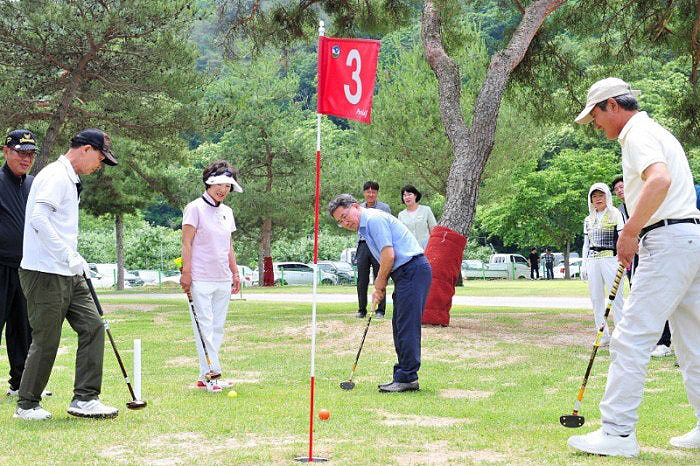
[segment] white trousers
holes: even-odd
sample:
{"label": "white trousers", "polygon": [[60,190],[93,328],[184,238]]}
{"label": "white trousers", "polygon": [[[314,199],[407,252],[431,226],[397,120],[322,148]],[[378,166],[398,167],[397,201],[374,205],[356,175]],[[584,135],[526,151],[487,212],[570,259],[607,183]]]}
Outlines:
{"label": "white trousers", "polygon": [[679,363],[689,401],[700,422],[700,226],[693,224],[676,224],[652,230],[641,239],[639,251],[639,265],[634,276],[634,284],[623,310],[622,317],[613,332],[610,347],[610,363],[605,393],[600,404],[603,431],[615,435],[624,435],[632,433],[638,420],[637,411],[642,399],[644,383],[651,352],[659,338],[667,319],[670,323],[676,355]]}
{"label": "white trousers", "polygon": [[[607,298],[612,287],[619,264],[616,257],[604,257],[602,258],[588,258],[587,265],[589,293],[593,308],[596,331],[603,324],[605,311],[607,303]],[[617,325],[621,315],[624,303],[623,293],[624,275],[623,276],[611,310],[613,322]],[[604,331],[603,340],[605,341],[609,339],[609,332],[607,324]]]}
{"label": "white trousers", "polygon": [[209,370],[201,342],[203,337],[211,362],[211,368],[214,372],[221,373],[221,367],[219,359],[219,350],[223,339],[224,327],[231,297],[231,282],[192,281],[191,288],[192,298],[202,337],[200,338],[194,317],[190,312],[199,362],[200,375],[204,376]]}

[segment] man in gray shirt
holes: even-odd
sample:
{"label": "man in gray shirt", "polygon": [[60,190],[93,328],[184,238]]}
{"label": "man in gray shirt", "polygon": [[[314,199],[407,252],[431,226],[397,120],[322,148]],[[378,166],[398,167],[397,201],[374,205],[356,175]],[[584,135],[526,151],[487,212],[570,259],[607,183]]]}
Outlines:
{"label": "man in gray shirt", "polygon": [[[369,280],[370,266],[373,272],[373,276],[376,277],[379,271],[379,263],[371,254],[364,237],[358,233],[358,241],[356,251],[356,259],[358,275],[357,280],[358,307],[357,318],[362,318],[366,317],[367,311],[367,295]],[[379,184],[374,181],[366,181],[363,187],[363,194],[365,201],[359,205],[366,208],[374,208],[392,214],[390,208],[387,204],[377,200],[379,188]],[[386,300],[384,297],[378,305],[376,310],[375,317],[380,318],[384,317],[385,313]]]}

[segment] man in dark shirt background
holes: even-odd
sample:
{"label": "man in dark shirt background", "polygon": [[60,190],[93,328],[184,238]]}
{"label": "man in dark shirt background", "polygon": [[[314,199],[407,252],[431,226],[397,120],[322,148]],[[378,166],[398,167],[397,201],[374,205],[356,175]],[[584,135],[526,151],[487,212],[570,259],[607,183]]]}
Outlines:
{"label": "man in dark shirt background", "polygon": [[531,279],[540,278],[539,271],[539,255],[536,248],[533,247],[529,256],[530,271],[531,275]]}
{"label": "man in dark shirt background", "polygon": [[33,165],[36,148],[36,139],[30,131],[18,129],[7,134],[3,148],[5,162],[0,170],[0,340],[5,326],[6,343],[10,369],[8,396],[17,396],[18,391],[26,359],[31,342],[31,330],[28,318],[26,301],[19,283],[18,269],[22,257],[25,208],[31,185],[34,177],[27,174]]}

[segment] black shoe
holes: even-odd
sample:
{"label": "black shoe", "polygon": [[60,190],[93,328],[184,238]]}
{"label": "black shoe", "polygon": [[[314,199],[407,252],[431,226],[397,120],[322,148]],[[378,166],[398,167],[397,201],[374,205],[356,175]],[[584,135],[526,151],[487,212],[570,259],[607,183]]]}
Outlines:
{"label": "black shoe", "polygon": [[365,318],[366,316],[366,310],[365,312],[361,311],[358,311],[355,316],[357,318]]}
{"label": "black shoe", "polygon": [[414,391],[419,390],[419,384],[417,380],[412,382],[407,383],[397,382],[392,382],[391,384],[379,385],[379,392],[397,392]]}
{"label": "black shoe", "polygon": [[375,311],[374,317],[378,319],[381,319],[385,317],[385,312],[377,311],[376,313]]}

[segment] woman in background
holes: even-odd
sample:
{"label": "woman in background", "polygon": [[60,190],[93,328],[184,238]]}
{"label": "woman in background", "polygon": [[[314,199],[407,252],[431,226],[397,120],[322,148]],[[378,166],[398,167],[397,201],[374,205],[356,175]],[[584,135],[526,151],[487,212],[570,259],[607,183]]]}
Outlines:
{"label": "woman in background", "polygon": [[398,218],[412,233],[423,249],[425,249],[431,232],[437,223],[432,211],[429,206],[420,205],[419,202],[423,195],[411,184],[405,186],[401,189],[402,201],[407,207],[398,214]]}
{"label": "woman in background", "polygon": [[[596,329],[603,324],[606,305],[606,289],[610,293],[618,267],[617,253],[616,248],[618,233],[624,226],[622,215],[618,209],[613,206],[611,193],[606,183],[596,183],[591,186],[588,196],[589,215],[585,218],[583,227],[584,241],[582,255],[585,266],[582,271],[582,279],[588,279],[589,292],[593,307]],[[612,316],[615,323],[620,319],[624,301],[621,283],[613,303]],[[609,342],[609,331],[606,325],[600,346],[607,346]]]}

